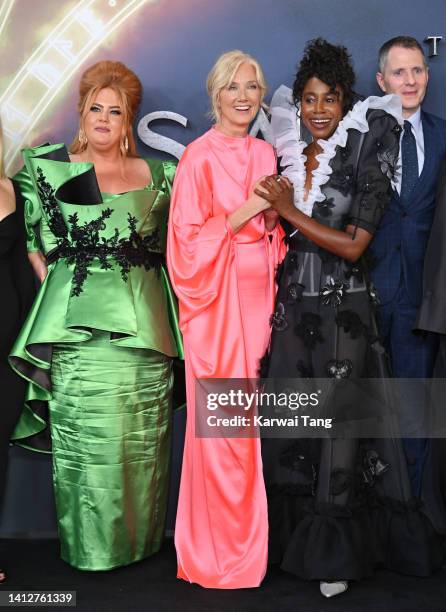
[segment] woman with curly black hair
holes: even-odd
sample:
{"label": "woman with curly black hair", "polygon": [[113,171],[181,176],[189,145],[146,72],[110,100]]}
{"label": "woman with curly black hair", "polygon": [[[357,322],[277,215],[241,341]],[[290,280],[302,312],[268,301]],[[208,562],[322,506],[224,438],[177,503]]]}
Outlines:
{"label": "woman with curly black hair", "polygon": [[[321,592],[327,598],[347,590],[348,581],[366,577],[377,564],[412,575],[427,575],[442,564],[441,551],[430,523],[411,496],[404,457],[392,414],[385,410],[392,405],[386,354],[377,336],[374,308],[377,297],[368,277],[364,254],[389,200],[399,146],[401,106],[397,96],[371,97],[353,104],[355,76],[347,50],[318,38],[307,45],[291,91],[282,86],[272,99],[272,128],[283,174],[267,177],[257,190],[283,218],[289,249],[278,275],[278,288],[269,353],[263,359],[262,370],[276,390],[290,389],[290,378],[319,379],[332,380],[330,400],[319,409],[331,415],[336,426],[350,424],[350,434],[345,426],[341,435],[316,439],[264,439],[262,452],[269,505],[270,535],[270,562],[280,562],[283,569],[305,579],[319,579]],[[356,432],[364,414],[372,418],[365,434],[371,438],[358,440]],[[361,383],[371,394],[358,391],[354,380],[375,378],[376,384]],[[301,135],[301,122],[310,137],[308,143]],[[300,417],[300,433],[308,421]]]}

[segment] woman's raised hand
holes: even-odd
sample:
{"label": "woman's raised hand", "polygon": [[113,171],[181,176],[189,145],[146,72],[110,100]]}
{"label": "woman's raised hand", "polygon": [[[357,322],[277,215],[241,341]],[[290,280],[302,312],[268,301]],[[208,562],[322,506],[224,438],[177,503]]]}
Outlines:
{"label": "woman's raised hand", "polygon": [[254,193],[266,200],[273,209],[283,217],[287,211],[294,209],[294,189],[292,184],[288,178],[284,176],[274,175],[266,176],[254,186]]}
{"label": "woman's raised hand", "polygon": [[249,200],[253,203],[257,204],[259,207],[259,211],[270,209],[270,205],[263,196],[267,194],[266,190],[262,192],[261,184],[268,176],[262,176],[254,183],[250,191]]}

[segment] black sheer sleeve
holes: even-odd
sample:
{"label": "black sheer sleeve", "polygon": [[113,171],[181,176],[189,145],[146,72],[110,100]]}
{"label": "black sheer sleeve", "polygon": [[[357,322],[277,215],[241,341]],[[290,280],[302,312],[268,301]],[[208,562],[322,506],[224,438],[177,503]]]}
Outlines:
{"label": "black sheer sleeve", "polygon": [[356,188],[348,218],[348,223],[374,234],[378,226],[385,209],[391,197],[391,180],[395,175],[399,151],[400,126],[392,116],[381,110],[370,110],[366,116],[369,123],[369,131],[362,136],[362,145],[359,152],[356,171]]}

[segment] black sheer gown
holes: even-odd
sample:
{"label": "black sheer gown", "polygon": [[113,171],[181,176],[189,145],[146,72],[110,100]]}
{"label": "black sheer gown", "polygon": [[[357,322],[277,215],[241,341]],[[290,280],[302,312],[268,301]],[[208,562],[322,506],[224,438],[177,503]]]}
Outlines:
{"label": "black sheer gown", "polygon": [[26,248],[26,236],[24,224],[24,201],[17,185],[13,180],[16,202],[16,210],[8,215],[0,221],[0,282],[2,297],[0,301],[0,403],[1,407],[0,416],[0,512],[2,505],[6,475],[9,444],[10,437],[23,406],[26,382],[14,373],[8,363],[8,355],[34,298],[35,290],[35,284],[33,272],[28,260]]}
{"label": "black sheer gown", "polygon": [[[427,516],[420,509],[419,501],[411,498],[405,459],[399,439],[386,431],[383,439],[264,439],[261,444],[269,508],[270,536],[269,561],[302,578],[322,580],[355,580],[369,575],[376,565],[413,575],[428,575],[442,564],[443,557],[440,544]],[[270,349],[263,361],[262,374],[270,378],[382,378],[383,382],[389,373],[387,357],[377,335],[374,308],[377,295],[368,280],[365,258],[352,264],[322,249],[288,226],[289,251],[278,272],[279,287],[273,316]],[[345,117],[319,157],[319,168],[314,172],[307,213],[323,224],[341,230],[350,224],[374,233],[390,195],[390,181],[398,155],[400,127],[394,117],[365,100]],[[274,125],[275,110],[273,101],[273,128],[279,131],[278,150],[286,174],[295,185],[295,199],[303,194],[305,179],[304,143],[295,140],[296,129],[291,129],[288,143],[286,113],[281,112]]]}

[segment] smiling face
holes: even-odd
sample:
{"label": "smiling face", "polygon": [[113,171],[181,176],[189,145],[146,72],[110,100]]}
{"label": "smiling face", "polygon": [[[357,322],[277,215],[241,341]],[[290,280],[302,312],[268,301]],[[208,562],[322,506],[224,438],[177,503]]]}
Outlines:
{"label": "smiling face", "polygon": [[262,95],[262,92],[258,82],[255,69],[252,64],[246,62],[241,64],[230,83],[219,92],[218,101],[220,118],[218,125],[220,130],[229,135],[239,136],[247,133],[249,125],[256,115],[259,109]]}
{"label": "smiling face", "polygon": [[306,83],[302,93],[300,110],[303,123],[315,140],[322,139],[326,140],[333,134],[343,116],[343,93],[341,88],[337,85],[334,91],[325,83],[316,77],[312,77]]}
{"label": "smiling face", "polygon": [[89,145],[92,149],[107,150],[115,148],[119,149],[125,130],[122,105],[119,97],[116,91],[110,88],[104,88],[99,91],[92,101],[83,119],[83,129]]}
{"label": "smiling face", "polygon": [[377,80],[380,87],[386,94],[398,94],[401,100],[403,109],[403,115],[405,118],[409,117],[418,110],[425,96],[428,80],[428,70],[423,56],[419,49],[394,46],[389,51],[385,64],[383,73],[377,72]]}

